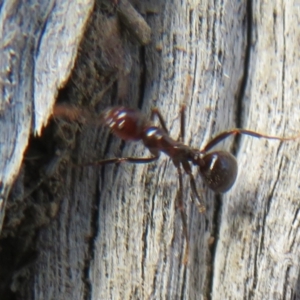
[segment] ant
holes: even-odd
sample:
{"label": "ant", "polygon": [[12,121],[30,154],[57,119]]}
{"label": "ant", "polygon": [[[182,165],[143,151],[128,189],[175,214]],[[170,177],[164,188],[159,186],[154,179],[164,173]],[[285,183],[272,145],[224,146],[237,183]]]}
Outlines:
{"label": "ant", "polygon": [[[296,140],[299,136],[291,137],[287,138],[262,134],[251,130],[236,128],[222,132],[210,140],[201,150],[193,148],[184,144],[185,130],[185,105],[181,105],[181,113],[180,136],[177,141],[170,137],[163,116],[157,108],[152,109],[151,120],[147,119],[139,110],[120,106],[113,107],[105,109],[100,115],[99,121],[101,125],[109,128],[114,135],[126,141],[142,141],[145,147],[149,150],[152,155],[151,157],[119,157],[106,159],[91,163],[84,164],[84,166],[91,165],[99,165],[114,164],[123,162],[138,163],[150,163],[156,161],[162,152],[169,156],[177,170],[179,179],[178,205],[183,223],[183,230],[186,241],[186,251],[183,262],[187,262],[189,251],[189,237],[187,227],[187,221],[184,208],[183,193],[183,177],[182,168],[189,177],[191,188],[197,202],[196,204],[200,213],[205,212],[205,203],[198,193],[194,176],[192,172],[192,165],[198,167],[201,176],[208,187],[215,192],[224,193],[228,191],[234,184],[237,176],[238,168],[237,162],[234,156],[230,153],[226,151],[209,151],[222,141],[231,136],[239,135],[246,135],[258,138],[262,138],[283,141]],[[87,117],[87,112],[73,107],[57,104],[54,109],[54,116],[63,116],[73,120],[83,116]],[[150,121],[157,116],[161,127],[156,126]]]}

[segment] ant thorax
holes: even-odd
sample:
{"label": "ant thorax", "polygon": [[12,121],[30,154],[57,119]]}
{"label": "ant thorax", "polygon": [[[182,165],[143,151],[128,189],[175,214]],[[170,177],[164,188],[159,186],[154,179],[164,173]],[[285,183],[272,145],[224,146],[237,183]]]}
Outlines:
{"label": "ant thorax", "polygon": [[171,138],[165,130],[159,127],[155,126],[150,126],[144,131],[143,140],[144,145],[153,153],[162,152],[171,157],[176,157],[180,162],[181,158],[186,159],[190,148],[181,143]]}

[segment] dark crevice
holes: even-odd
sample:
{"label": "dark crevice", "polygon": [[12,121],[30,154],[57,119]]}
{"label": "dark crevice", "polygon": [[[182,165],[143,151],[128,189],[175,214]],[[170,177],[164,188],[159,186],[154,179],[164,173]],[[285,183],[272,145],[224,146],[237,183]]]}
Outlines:
{"label": "dark crevice", "polygon": [[141,47],[140,50],[140,62],[141,66],[140,81],[140,86],[139,91],[140,93],[138,101],[138,108],[141,110],[144,102],[145,91],[146,81],[146,51],[145,47]]}
{"label": "dark crevice", "polygon": [[[213,58],[217,57],[216,52],[217,52],[216,45],[216,36],[217,36],[216,32],[216,28],[219,28],[216,25],[217,18],[216,13],[216,1],[214,1],[213,6],[214,6],[213,11],[214,11],[213,18],[211,33],[212,32],[211,42],[212,40],[211,47],[211,57]],[[216,66],[213,67],[213,72],[212,77],[215,78],[216,78],[216,74],[217,70],[216,71]]]}
{"label": "dark crevice", "polygon": [[[263,219],[262,225],[260,226],[262,231],[260,244],[259,249],[259,253],[263,253],[262,252],[265,247],[264,248],[264,243],[265,229],[267,228],[266,224],[266,220],[268,216],[270,210],[271,202],[274,196],[274,192],[277,185],[277,182],[279,182],[280,172],[278,172],[277,177],[275,181],[268,197],[265,210],[262,217]],[[279,165],[279,170],[284,170],[283,165],[283,158],[282,158]]]}
{"label": "dark crevice", "polygon": [[296,219],[299,213],[299,209],[297,209],[295,213],[295,218],[294,218],[292,223],[294,226],[292,226],[291,227],[288,232],[288,240],[291,240],[289,248],[292,249],[295,247],[297,247],[298,243],[297,235],[292,234],[294,233],[294,228],[296,227],[293,227],[298,225],[295,224],[296,221],[297,223]]}
{"label": "dark crevice", "polygon": [[278,48],[278,43],[276,37],[276,31],[277,23],[276,25],[277,17],[276,10],[274,10],[273,13],[273,28],[274,44],[274,49],[275,53],[277,53],[279,49]]}
{"label": "dark crevice", "polygon": [[88,300],[92,298],[92,284],[89,278],[90,268],[90,264],[93,260],[94,262],[95,247],[95,243],[96,237],[99,233],[99,213],[100,199],[101,197],[99,187],[100,182],[100,178],[98,176],[96,182],[95,186],[95,190],[94,205],[92,205],[90,232],[91,233],[89,237],[87,255],[84,262],[84,271],[85,295],[84,299]]}
{"label": "dark crevice", "polygon": [[[247,34],[246,35],[245,56],[243,78],[242,76],[240,87],[236,96],[237,101],[236,108],[236,127],[242,127],[243,113],[243,101],[245,93],[248,80],[248,74],[250,66],[251,49],[252,37],[253,18],[252,11],[252,1],[248,0],[246,6],[245,20],[243,26],[246,30]],[[211,273],[207,275],[209,288],[206,295],[205,294],[206,299],[212,299],[213,283],[214,273],[214,267],[216,251],[220,232],[220,223],[222,211],[222,195],[216,195],[215,204],[215,208],[213,216],[212,224],[214,225],[212,229],[212,236],[216,237],[215,241],[209,250],[212,258]],[[234,154],[236,154],[236,150],[238,147],[240,141],[240,137],[238,134],[235,138]],[[215,47],[212,47],[212,55],[216,55],[216,51]],[[218,53],[219,59],[220,59],[223,53]],[[215,33],[215,29],[213,28],[212,32]],[[213,39],[214,41],[215,35],[214,33]]]}
{"label": "dark crevice", "polygon": [[278,169],[280,171],[277,174],[277,178],[276,178],[272,189],[270,193],[268,198],[267,205],[265,213],[265,215],[268,215],[269,211],[270,211],[271,201],[273,199],[274,193],[275,187],[276,189],[277,182],[281,181],[279,180],[280,176],[282,170],[284,170],[283,165],[283,163],[284,157],[281,157],[281,158]]}
{"label": "dark crevice", "polygon": [[[282,70],[282,80],[281,78],[282,86],[282,93],[281,98],[282,96],[282,102],[284,106],[285,92],[285,79],[286,61],[286,47],[285,24],[285,11],[283,7],[283,11],[284,10],[282,14],[283,18],[283,53]],[[282,110],[283,111],[284,111],[283,107]]]}
{"label": "dark crevice", "polygon": [[50,20],[49,19],[50,15],[52,18],[53,14],[53,10],[54,11],[56,6],[56,2],[53,2],[53,6],[46,11],[46,14],[43,20],[43,25],[40,29],[39,32],[34,32],[37,34],[34,36],[38,36],[38,38],[36,42],[35,49],[35,57],[37,57],[38,56],[41,42],[45,36],[46,26],[50,26],[48,25],[52,23],[48,21]]}
{"label": "dark crevice", "polygon": [[[155,272],[155,274],[153,278],[152,287],[153,294],[156,292],[154,291],[158,291],[157,284],[157,277],[159,276],[157,276],[159,273],[158,267],[156,266],[154,274]],[[143,276],[142,281],[145,282],[145,278]],[[144,264],[144,260],[143,262],[143,265],[141,266],[146,266]],[[142,269],[144,274],[144,269],[145,269],[144,267]]]}
{"label": "dark crevice", "polygon": [[[265,249],[264,245],[265,229],[267,228],[266,223],[267,216],[268,216],[271,204],[271,200],[273,199],[275,189],[276,189],[277,184],[278,180],[279,182],[280,172],[278,172],[277,177],[270,193],[268,199],[267,203],[266,208],[262,216],[263,220],[262,226],[258,226],[261,228],[261,234],[259,246],[256,250],[255,254],[254,263],[254,267],[253,282],[251,290],[254,291],[256,290],[258,280],[257,273],[258,275],[257,268],[257,263],[258,265],[257,258],[258,254],[262,254],[264,247]],[[283,159],[281,159],[279,167],[279,170],[283,170]]]}
{"label": "dark crevice", "polygon": [[[126,230],[124,234],[125,242],[125,246],[126,252],[129,252],[130,238],[131,218],[130,211],[131,213],[130,209],[126,209],[125,211],[126,217],[126,228],[129,230]],[[122,194],[121,200],[124,205],[127,201],[126,197],[126,193],[123,189]],[[115,229],[116,240],[119,240],[119,234],[118,229],[116,226]],[[131,202],[127,203],[128,207],[132,206],[131,205],[130,203]],[[117,223],[117,220],[114,221]],[[118,218],[119,220],[119,216],[118,214]],[[130,201],[130,200],[131,199],[127,200]]]}
{"label": "dark crevice", "polygon": [[286,294],[287,296],[287,289],[289,286],[289,281],[288,276],[289,278],[290,267],[288,267],[285,273],[285,276],[283,284],[282,296],[283,296],[282,300],[286,300],[287,299]]}
{"label": "dark crevice", "polygon": [[[180,262],[183,262],[183,258],[184,254],[181,250],[178,256],[178,262],[177,267],[174,263],[173,265],[173,267],[174,265],[172,274],[177,274],[178,276],[179,277],[181,273],[181,268],[187,268]],[[185,282],[186,278],[183,273],[183,275],[182,286],[178,286],[174,288],[176,288],[176,294],[178,294],[178,299],[185,299],[184,296],[184,294],[187,282],[186,281]],[[176,249],[176,243],[178,240],[175,234],[176,230],[176,223],[177,218],[175,216],[174,223],[174,232],[173,230],[174,235],[171,244],[172,249]],[[170,280],[174,280],[175,279],[171,277],[169,277],[169,283],[171,286],[173,282],[170,282]]]}
{"label": "dark crevice", "polygon": [[[194,10],[192,9],[190,9],[189,12],[189,27],[192,28],[193,28],[194,20],[194,16],[193,18],[194,14]],[[189,40],[192,41],[193,39],[192,30],[190,30],[189,35]]]}
{"label": "dark crevice", "polygon": [[[242,123],[243,117],[243,101],[248,81],[248,77],[250,68],[251,48],[252,42],[253,17],[252,8],[252,1],[248,0],[246,9],[245,22],[244,26],[246,27],[247,33],[247,39],[245,49],[245,53],[244,70],[239,91],[237,95],[236,121],[237,128],[241,128],[243,125],[243,121]],[[240,135],[237,135],[236,139],[236,143],[239,144],[241,137]]]}
{"label": "dark crevice", "polygon": [[[168,281],[167,282],[166,286],[167,290],[171,291],[172,285],[173,284],[172,280],[172,276],[170,276]],[[170,260],[170,262],[168,266],[168,269],[171,270],[174,268],[174,260]],[[166,269],[167,265],[165,260],[163,261],[164,265],[164,270]],[[171,243],[173,243],[170,245],[174,246],[173,245],[174,238]],[[174,249],[173,246],[172,249]]]}
{"label": "dark crevice", "polygon": [[174,59],[173,58],[173,62],[172,67],[173,67],[172,76],[170,79],[171,80],[173,80],[175,75],[176,66],[177,60],[177,38],[176,34],[173,34],[172,37],[173,37],[172,42],[173,42],[172,55]]}
{"label": "dark crevice", "polygon": [[[150,214],[148,210],[149,206],[149,202],[147,201],[145,201],[145,209],[144,213],[143,222],[142,227],[143,225],[142,245],[142,250],[143,252],[141,264],[142,278],[142,282],[145,282],[145,274],[146,270],[145,269],[147,258],[147,252],[148,244],[147,242],[149,230],[149,224],[151,221],[151,217],[153,214],[153,207],[152,205],[152,210]],[[145,191],[147,191],[145,194],[145,199],[149,199],[149,190],[146,185]],[[155,195],[152,196],[152,201],[150,202],[154,203],[154,201]]]}
{"label": "dark crevice", "polygon": [[[292,225],[295,226],[298,224],[298,217],[300,209],[298,207],[295,211],[293,220],[292,221]],[[291,231],[293,229],[291,226]]]}
{"label": "dark crevice", "polygon": [[260,251],[256,246],[255,250],[255,254],[253,260],[249,260],[249,268],[250,271],[251,267],[252,263],[253,265],[253,270],[254,268],[253,275],[253,282],[252,287],[249,291],[247,287],[246,288],[246,293],[250,292],[249,293],[249,297],[246,298],[253,298],[253,294],[255,290],[256,291],[258,280],[258,267],[257,269],[258,263],[258,252],[260,252]]}
{"label": "dark crevice", "polygon": [[[72,211],[71,213],[72,207],[70,201],[71,197],[72,199],[76,199],[76,195],[73,195],[77,192],[75,190],[71,190],[73,191],[69,194],[70,196],[69,200],[67,203],[68,207],[67,208],[67,215],[65,224],[66,226],[65,232],[66,236],[73,236],[72,233]],[[67,239],[66,242],[67,246],[65,249],[66,253],[64,253],[65,256],[69,258],[70,257],[70,253],[72,248],[70,244],[70,239]],[[75,172],[71,172],[70,179],[70,186],[75,186],[76,178],[76,174]]]}
{"label": "dark crevice", "polygon": [[211,269],[210,274],[207,274],[207,286],[209,286],[209,290],[208,288],[206,293],[205,298],[209,300],[212,299],[213,284],[214,272],[214,268],[216,251],[220,234],[220,230],[221,226],[220,225],[222,210],[222,196],[219,194],[215,196],[215,207],[212,218],[212,225],[211,236],[215,237],[215,240],[213,244],[207,249],[210,253],[211,257]]}
{"label": "dark crevice", "polygon": [[181,288],[181,292],[180,299],[182,300],[186,299],[186,294],[187,278],[187,267],[184,265],[182,265],[184,269],[183,273],[183,277],[182,281],[183,283]]}
{"label": "dark crevice", "polygon": [[[230,250],[229,248],[226,248],[226,253],[224,253],[224,267],[223,269],[225,270],[229,267],[231,267],[231,263],[229,258]],[[224,276],[224,272],[222,275]]]}
{"label": "dark crevice", "polygon": [[[211,262],[210,269],[207,268],[207,274],[206,279],[207,277],[206,286],[208,287],[205,293],[205,298],[209,300],[212,299],[214,273],[215,258],[217,245],[218,244],[217,240],[219,236],[220,226],[220,216],[222,212],[222,208],[221,201],[222,196],[216,194],[214,204],[215,202],[215,208],[213,212],[212,221],[212,226],[211,235],[217,238],[208,250],[211,256]],[[213,17],[212,40],[212,45],[211,47],[212,51],[211,56],[219,59],[220,52],[217,56],[216,41],[216,27],[217,29],[216,22],[217,17],[215,13]],[[215,77],[217,70],[214,66],[213,75],[211,76]],[[214,1],[214,6],[216,6],[216,1]],[[214,113],[217,114],[217,109]],[[212,125],[215,126],[215,124]]]}

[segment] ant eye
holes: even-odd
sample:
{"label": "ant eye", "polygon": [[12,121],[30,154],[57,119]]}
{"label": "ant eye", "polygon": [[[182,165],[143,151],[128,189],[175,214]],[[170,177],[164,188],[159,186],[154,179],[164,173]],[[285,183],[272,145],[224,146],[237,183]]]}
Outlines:
{"label": "ant eye", "polygon": [[201,175],[208,186],[214,191],[223,193],[229,190],[232,186],[236,180],[238,167],[235,157],[228,152],[222,151],[217,151],[209,153],[203,157],[201,162],[200,171]]}

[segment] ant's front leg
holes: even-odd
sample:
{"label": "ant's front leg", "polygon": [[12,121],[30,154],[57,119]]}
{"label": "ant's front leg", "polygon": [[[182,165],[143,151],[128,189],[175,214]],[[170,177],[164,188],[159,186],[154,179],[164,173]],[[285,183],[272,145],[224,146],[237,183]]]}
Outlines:
{"label": "ant's front leg", "polygon": [[[180,112],[180,135],[178,139],[178,141],[184,142],[185,134],[185,114],[186,106],[184,103],[181,107]],[[159,108],[153,108],[151,114],[151,120],[153,120],[155,115],[156,116],[157,116],[159,120],[161,126],[168,135],[168,130],[166,124],[166,123],[162,115],[158,109]]]}
{"label": "ant's front leg", "polygon": [[116,164],[124,162],[134,163],[138,163],[143,164],[150,163],[157,160],[159,157],[159,155],[155,155],[155,156],[147,158],[129,157],[112,158],[100,160],[101,161],[92,162],[79,165],[82,166],[88,166],[99,165]]}
{"label": "ant's front leg", "polygon": [[160,124],[164,131],[168,134],[168,130],[164,119],[158,108],[154,107],[156,108],[152,108],[151,115],[151,120],[155,119],[154,118],[154,116],[157,116],[159,120]]}

